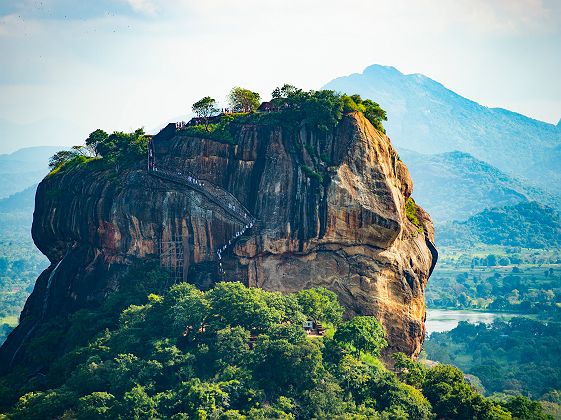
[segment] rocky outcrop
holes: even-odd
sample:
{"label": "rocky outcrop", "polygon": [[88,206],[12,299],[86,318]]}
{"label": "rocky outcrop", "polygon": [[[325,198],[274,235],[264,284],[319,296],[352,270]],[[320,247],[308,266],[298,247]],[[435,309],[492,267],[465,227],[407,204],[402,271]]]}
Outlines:
{"label": "rocky outcrop", "polygon": [[347,114],[332,133],[322,133],[302,127],[299,131],[264,125],[241,125],[237,127],[234,144],[186,136],[185,132],[172,130],[154,138],[154,148],[158,165],[195,174],[200,179],[213,184],[237,198],[257,220],[256,224],[234,242],[222,259],[224,274],[220,273],[216,252],[244,227],[215,203],[191,188],[151,176],[143,163],[109,169],[94,163],[47,177],[38,188],[32,236],[40,250],[48,256],[52,264],[39,278],[21,316],[21,322],[0,351],[0,360],[5,364],[16,361],[22,344],[33,334],[36,326],[56,316],[64,316],[80,308],[96,305],[119,286],[119,277],[139,260],[158,257],[161,245],[173,240],[182,245],[184,279],[205,288],[217,280],[239,280],[251,286],[286,292],[322,285],[336,292],[350,314],[373,314],[380,319],[387,330],[391,351],[399,350],[412,355],[419,353],[424,337],[424,289],[436,260],[432,223],[428,214],[418,207],[417,215],[422,227],[414,226],[405,216],[405,203],[413,187],[408,171],[385,136],[374,129],[361,114]]}

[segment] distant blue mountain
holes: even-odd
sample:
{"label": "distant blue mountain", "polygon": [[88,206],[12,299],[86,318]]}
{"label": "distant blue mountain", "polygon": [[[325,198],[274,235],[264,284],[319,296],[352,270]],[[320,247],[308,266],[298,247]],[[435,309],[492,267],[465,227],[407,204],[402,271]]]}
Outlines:
{"label": "distant blue mountain", "polygon": [[548,248],[561,246],[561,215],[553,208],[533,202],[526,202],[510,206],[485,210],[462,222],[455,221],[443,225],[437,231],[437,243],[443,245],[449,245],[460,248],[472,246],[476,244],[515,246],[527,248]]}
{"label": "distant blue mountain", "polygon": [[324,88],[352,94],[357,93],[378,102],[388,113],[388,120],[385,124],[388,133],[398,150],[407,149],[420,153],[429,154],[457,151],[465,152],[498,168],[508,174],[528,179],[532,183],[559,195],[558,187],[561,183],[561,126],[543,122],[500,108],[488,108],[455,93],[436,81],[420,74],[405,75],[393,67],[374,65],[365,69],[363,73],[338,78],[326,84]]}
{"label": "distant blue mountain", "polygon": [[20,212],[32,214],[34,209],[35,202],[35,195],[37,188],[37,183],[31,186],[6,198],[0,199],[0,213],[5,213]]}
{"label": "distant blue mountain", "polygon": [[426,155],[403,149],[399,152],[401,158],[408,166],[414,185],[414,196],[416,201],[430,213],[435,223],[439,224],[453,220],[464,220],[487,208],[509,206],[530,201],[538,201],[545,204],[556,204],[560,201],[557,197],[552,196],[537,188],[530,186],[525,182],[508,175],[493,166],[466,153],[456,151],[430,155]]}
{"label": "distant blue mountain", "polygon": [[0,183],[0,199],[21,191],[39,182],[48,172],[48,161],[51,156],[58,151],[65,147],[57,147],[45,146],[43,147],[33,147],[21,149],[13,153],[0,155],[0,179],[3,179]]}

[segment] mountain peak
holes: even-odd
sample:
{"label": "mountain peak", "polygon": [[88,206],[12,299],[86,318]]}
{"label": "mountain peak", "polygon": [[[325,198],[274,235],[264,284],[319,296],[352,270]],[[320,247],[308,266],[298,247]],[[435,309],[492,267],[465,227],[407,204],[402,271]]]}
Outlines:
{"label": "mountain peak", "polygon": [[372,74],[374,73],[378,74],[382,74],[396,76],[403,76],[403,74],[399,70],[392,66],[386,66],[378,64],[367,66],[363,72],[364,75]]}
{"label": "mountain peak", "polygon": [[388,120],[384,125],[398,149],[408,149],[419,153],[430,154],[458,151],[466,152],[513,176],[526,178],[535,185],[558,194],[552,187],[551,179],[559,182],[561,178],[558,169],[561,159],[559,151],[561,122],[555,126],[508,110],[486,107],[456,93],[437,81],[421,74],[404,74],[390,66],[373,65],[366,68],[363,73],[339,78],[325,85],[324,88],[349,94],[358,94],[379,104],[386,111]]}

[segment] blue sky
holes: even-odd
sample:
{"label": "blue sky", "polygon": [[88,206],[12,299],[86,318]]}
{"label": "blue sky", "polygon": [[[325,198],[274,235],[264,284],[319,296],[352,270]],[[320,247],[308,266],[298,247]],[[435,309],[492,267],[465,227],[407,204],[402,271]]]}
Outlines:
{"label": "blue sky", "polygon": [[259,91],[266,98],[275,86],[288,82],[308,89],[320,87],[335,77],[357,72],[374,63],[394,66],[404,73],[423,73],[462,95],[488,106],[499,106],[556,124],[561,116],[561,84],[558,77],[561,64],[561,2],[554,0],[420,0],[416,1],[340,0],[46,0],[0,0],[0,154],[28,146],[78,144],[95,128],[126,131],[143,125],[149,130],[186,115],[192,102],[207,94],[223,101],[231,86],[240,85]]}

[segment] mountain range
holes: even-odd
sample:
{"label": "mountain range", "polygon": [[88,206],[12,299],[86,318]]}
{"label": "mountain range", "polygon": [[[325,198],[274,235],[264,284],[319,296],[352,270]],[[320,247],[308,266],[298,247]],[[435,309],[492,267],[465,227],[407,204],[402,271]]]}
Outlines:
{"label": "mountain range", "polygon": [[488,208],[509,206],[530,201],[539,201],[545,204],[558,203],[559,198],[503,172],[495,167],[464,152],[455,151],[430,155],[422,154],[405,149],[401,149],[400,156],[407,164],[414,183],[414,195],[417,202],[427,209],[433,219],[438,225],[453,220],[464,220]]}
{"label": "mountain range", "polygon": [[[556,126],[499,108],[488,108],[455,93],[438,82],[420,74],[405,75],[393,67],[372,65],[360,73],[338,78],[326,84],[325,88],[374,99],[387,111],[388,119],[385,126],[401,158],[408,167],[414,182],[414,196],[418,203],[428,210],[437,226],[452,221],[464,221],[488,208],[498,208],[536,201],[546,206],[559,207],[561,195],[557,188],[561,183],[561,123]],[[0,186],[0,200],[34,186],[48,172],[47,159],[62,147],[33,147],[23,149],[8,155],[0,155],[0,175],[4,181]],[[2,202],[3,206],[18,206],[18,200],[29,207],[33,191],[28,190]]]}
{"label": "mountain range", "polygon": [[555,195],[559,195],[558,187],[561,181],[561,126],[536,120],[501,108],[489,108],[461,96],[434,80],[420,74],[404,74],[393,67],[374,65],[365,69],[363,73],[338,78],[326,84],[324,88],[351,94],[355,93],[378,102],[388,115],[388,120],[385,125],[393,143],[400,152],[405,149],[424,154],[437,154],[455,151],[464,152],[499,169],[512,177],[527,179],[529,183],[539,187]]}
{"label": "mountain range", "polygon": [[37,147],[24,148],[10,154],[4,154],[0,155],[0,178],[2,181],[0,184],[0,199],[4,198],[24,190],[29,187],[38,183],[48,172],[48,164],[49,158],[64,147],[41,146]]}

